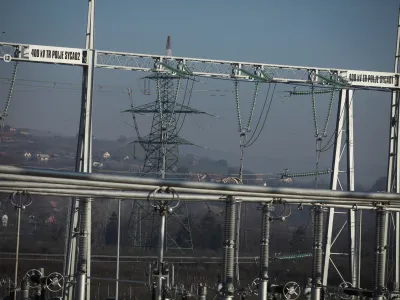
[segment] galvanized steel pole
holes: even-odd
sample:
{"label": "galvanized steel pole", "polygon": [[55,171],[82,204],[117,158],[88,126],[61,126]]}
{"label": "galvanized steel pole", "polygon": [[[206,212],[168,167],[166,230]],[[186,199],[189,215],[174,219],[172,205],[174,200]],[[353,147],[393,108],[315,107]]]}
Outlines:
{"label": "galvanized steel pole", "polygon": [[158,300],[162,300],[163,292],[163,276],[164,254],[165,232],[167,207],[163,205],[159,206],[160,211],[161,221],[160,228],[159,249],[158,273],[157,288],[157,295],[156,299]]}

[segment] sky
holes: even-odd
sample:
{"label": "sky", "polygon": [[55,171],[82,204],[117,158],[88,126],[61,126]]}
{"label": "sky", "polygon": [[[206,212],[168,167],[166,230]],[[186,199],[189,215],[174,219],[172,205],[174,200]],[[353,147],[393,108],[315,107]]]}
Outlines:
{"label": "sky", "polygon": [[[399,1],[355,0],[320,1],[308,0],[299,1],[287,0],[263,1],[259,0],[233,1],[160,1],[96,0],[95,49],[128,52],[163,54],[167,35],[172,36],[172,54],[178,56],[260,62],[264,63],[381,71],[393,71]],[[13,126],[34,128],[74,136],[78,127],[80,100],[81,69],[77,67],[43,65],[31,63],[24,63],[19,66],[16,86],[9,112],[8,123]],[[255,144],[246,149],[247,165],[255,172],[279,172],[288,167],[292,172],[308,172],[315,169],[315,139],[313,133],[311,97],[281,97],[292,87],[278,85],[264,130]],[[25,0],[5,0],[0,13],[0,41],[30,44],[84,48],[87,13],[87,2],[83,1]],[[202,79],[195,84],[191,106],[215,114],[220,117],[188,116],[181,137],[212,149],[239,156],[239,139],[232,82]],[[354,100],[356,181],[367,185],[386,173],[390,95],[386,93],[356,91]],[[131,87],[136,105],[155,101],[155,95],[144,96],[137,78],[144,75],[135,72],[95,69],[95,82],[93,132],[97,138],[117,139],[120,135],[135,136],[130,116],[119,112],[131,105],[126,90]],[[8,80],[12,74],[12,64],[0,63],[0,106],[5,101],[9,87]],[[240,94],[243,120],[247,119],[255,83],[240,85]],[[319,123],[324,123],[329,97],[317,97],[317,104]],[[256,122],[268,87],[262,85],[254,121]],[[324,152],[321,158],[321,168],[331,167],[332,152]],[[139,119],[143,134],[149,130],[151,116]],[[334,131],[335,107],[331,116],[328,134]],[[225,90],[221,92],[203,91],[216,89]],[[38,84],[41,88],[28,86]],[[35,84],[32,80],[43,81]]]}

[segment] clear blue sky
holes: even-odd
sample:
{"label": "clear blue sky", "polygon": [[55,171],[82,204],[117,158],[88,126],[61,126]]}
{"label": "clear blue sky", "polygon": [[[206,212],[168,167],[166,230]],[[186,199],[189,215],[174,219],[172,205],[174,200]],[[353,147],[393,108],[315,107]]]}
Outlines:
{"label": "clear blue sky", "polygon": [[[312,0],[240,1],[156,1],[98,0],[96,7],[96,29],[95,44],[97,49],[145,53],[163,54],[167,35],[171,35],[173,55],[271,63],[383,71],[392,71],[399,1],[358,0],[316,1]],[[0,13],[0,30],[7,33],[0,37],[1,41],[83,48],[87,9],[86,1],[15,0],[3,1]],[[267,127],[256,144],[248,152],[250,157],[261,157],[256,171],[272,172],[279,171],[275,165],[272,171],[264,161],[275,159],[282,161],[281,169],[289,167],[294,171],[309,171],[313,169],[315,141],[313,135],[310,97],[280,99],[280,94],[276,93]],[[390,98],[388,94],[357,92],[355,100],[356,176],[368,182],[385,173],[387,151],[389,108]],[[33,88],[20,86],[16,90],[10,109],[9,123],[15,126],[23,126],[73,135],[77,132],[80,96],[79,91],[42,89],[31,92]],[[228,89],[224,97],[209,97],[211,93],[195,93],[192,106],[218,114],[220,119],[194,116],[189,118],[182,136],[210,148],[238,154],[238,139],[232,83],[205,81],[196,85],[194,89]],[[129,116],[121,116],[120,111],[129,105],[128,96],[120,92],[126,87],[132,87],[136,103],[145,103],[155,99],[141,95],[136,82],[137,73],[96,69],[95,83],[123,87],[110,93],[96,93],[94,97],[94,135],[104,138],[116,138],[121,134],[132,136],[132,129],[123,122],[129,122]],[[31,64],[22,64],[17,78],[48,81],[80,83],[81,70],[77,68]],[[252,90],[250,85],[241,92],[244,110],[248,109]],[[0,63],[0,78],[11,78],[12,64]],[[321,96],[319,104],[321,124],[325,116],[327,99]],[[0,100],[4,101],[9,90],[3,79],[0,83]],[[331,161],[330,153],[325,153],[322,166],[328,167]],[[142,126],[149,126],[148,119],[142,120]],[[290,87],[280,87],[281,91]]]}

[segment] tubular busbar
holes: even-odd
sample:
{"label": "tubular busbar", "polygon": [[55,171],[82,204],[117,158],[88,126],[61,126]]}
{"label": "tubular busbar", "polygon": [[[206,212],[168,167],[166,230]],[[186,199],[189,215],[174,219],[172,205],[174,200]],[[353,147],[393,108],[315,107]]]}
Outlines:
{"label": "tubular busbar", "polygon": [[[104,181],[103,187],[107,187],[107,182],[136,184],[140,185],[157,187],[162,186],[166,186],[173,187],[175,191],[182,192],[181,188],[192,190],[195,193],[200,193],[196,190],[206,190],[203,194],[216,194],[216,192],[226,192],[236,192],[238,197],[242,192],[246,195],[253,193],[263,196],[277,197],[283,195],[287,198],[297,198],[318,197],[322,199],[330,198],[358,200],[366,202],[388,202],[392,201],[400,203],[400,195],[387,193],[369,193],[351,192],[327,190],[288,188],[273,188],[269,187],[245,185],[227,184],[222,184],[199,182],[188,182],[156,179],[137,177],[120,176],[101,174],[77,173],[73,172],[49,170],[31,169],[0,165],[0,174],[12,174],[51,177],[69,179]],[[23,181],[25,177],[19,176]]]}
{"label": "tubular busbar", "polygon": [[[351,209],[356,207],[360,209],[371,209],[379,201],[360,198],[354,198],[318,196],[307,196],[300,193],[296,194],[280,194],[256,194],[258,196],[238,196],[237,200],[243,202],[263,202],[273,200],[273,204],[280,204],[282,198],[288,204],[298,204],[300,203],[308,205],[316,204],[317,205],[333,205],[336,207],[347,208]],[[10,193],[18,191],[24,191],[36,195],[70,197],[77,197],[82,196],[94,198],[107,198],[144,200],[148,198],[148,192],[136,191],[106,190],[63,189],[61,188],[46,189],[42,188],[22,188],[17,184],[14,188],[13,183],[5,183],[0,181],[0,192]],[[202,190],[195,190],[203,192],[200,194],[179,194],[181,200],[190,201],[215,201],[222,202],[226,201],[225,196],[230,195],[235,192],[212,191]],[[399,201],[391,201],[391,206],[387,201],[387,209],[393,211],[399,211]],[[173,196],[164,194],[157,194],[153,196],[158,200],[171,200]],[[140,189],[148,190],[148,186],[141,186]],[[247,194],[243,192],[240,194]]]}

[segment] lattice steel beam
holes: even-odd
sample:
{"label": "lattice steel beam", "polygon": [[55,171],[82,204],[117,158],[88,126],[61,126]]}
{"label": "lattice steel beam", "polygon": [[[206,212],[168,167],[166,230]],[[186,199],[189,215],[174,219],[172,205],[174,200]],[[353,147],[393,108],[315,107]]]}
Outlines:
{"label": "lattice steel beam", "polygon": [[[277,65],[260,63],[181,57],[169,57],[160,55],[118,52],[96,50],[95,64],[97,68],[104,68],[147,72],[156,71],[173,73],[174,69],[184,73],[189,73],[193,75],[225,79],[234,78],[253,81],[258,80],[281,83],[298,84],[315,84],[331,86],[336,85],[341,86],[345,84],[352,88],[381,90],[383,89],[399,89],[399,73],[352,70],[329,68],[321,68],[301,66]],[[80,49],[83,58],[79,61],[63,62],[47,58],[37,58],[33,60],[29,55],[35,47],[41,47],[52,48],[52,46],[38,46],[32,45],[0,42],[0,59],[8,61],[17,61],[77,65],[86,65],[86,50]],[[64,47],[65,51],[73,51],[78,49]]]}

